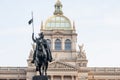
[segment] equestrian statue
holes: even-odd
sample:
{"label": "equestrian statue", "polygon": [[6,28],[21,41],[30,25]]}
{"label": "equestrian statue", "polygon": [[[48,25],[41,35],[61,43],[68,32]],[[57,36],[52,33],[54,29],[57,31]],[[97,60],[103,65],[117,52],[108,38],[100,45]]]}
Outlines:
{"label": "equestrian statue", "polygon": [[34,38],[34,33],[32,33],[32,39],[35,44],[36,42],[36,47],[34,51],[33,57],[33,61],[32,59],[31,63],[34,63],[36,67],[36,71],[39,71],[39,74],[42,75],[47,75],[48,62],[51,62],[52,61],[52,57],[50,49],[50,46],[48,44],[46,39],[44,39],[44,35],[42,31],[41,33],[40,33],[38,38]]}

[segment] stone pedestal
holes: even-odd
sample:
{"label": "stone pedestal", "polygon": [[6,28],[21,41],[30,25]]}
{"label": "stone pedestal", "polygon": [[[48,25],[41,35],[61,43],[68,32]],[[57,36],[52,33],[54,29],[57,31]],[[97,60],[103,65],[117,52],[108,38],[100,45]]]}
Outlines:
{"label": "stone pedestal", "polygon": [[48,77],[46,76],[41,75],[43,76],[33,76],[32,80],[48,80]]}

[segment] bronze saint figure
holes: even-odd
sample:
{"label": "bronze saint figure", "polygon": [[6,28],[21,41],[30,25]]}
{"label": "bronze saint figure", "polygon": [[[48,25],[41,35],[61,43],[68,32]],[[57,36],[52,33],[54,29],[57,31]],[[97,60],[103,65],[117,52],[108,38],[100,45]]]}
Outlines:
{"label": "bronze saint figure", "polygon": [[38,38],[34,38],[34,32],[32,35],[32,40],[36,43],[36,47],[34,51],[33,57],[33,61],[32,59],[31,63],[34,63],[36,67],[36,71],[39,71],[40,75],[47,75],[48,61],[51,62],[52,61],[52,57],[49,45],[48,44],[46,39],[44,39],[44,35],[42,31],[41,33],[40,33]]}

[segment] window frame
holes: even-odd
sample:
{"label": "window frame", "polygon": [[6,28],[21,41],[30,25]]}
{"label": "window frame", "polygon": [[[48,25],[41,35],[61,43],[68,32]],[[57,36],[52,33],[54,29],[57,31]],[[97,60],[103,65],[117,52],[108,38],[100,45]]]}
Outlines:
{"label": "window frame", "polygon": [[70,51],[72,48],[72,43],[70,39],[66,39],[65,42],[65,49],[66,51]]}

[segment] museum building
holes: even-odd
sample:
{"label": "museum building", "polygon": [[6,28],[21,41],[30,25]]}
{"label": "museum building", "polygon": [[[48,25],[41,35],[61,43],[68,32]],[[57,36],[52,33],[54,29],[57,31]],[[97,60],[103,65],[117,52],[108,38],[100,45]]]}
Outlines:
{"label": "museum building", "polygon": [[[46,39],[51,49],[53,60],[51,63],[49,63],[47,74],[48,74],[48,79],[51,80],[120,80],[120,67],[87,67],[88,60],[87,59],[83,44],[78,46],[79,50],[77,50],[77,36],[75,23],[70,21],[70,19],[65,16],[64,15],[62,9],[63,5],[61,4],[60,0],[56,0],[58,1],[54,4],[55,10],[52,16],[47,19],[45,23],[41,22],[41,25],[40,32],[43,32]],[[26,67],[0,67],[0,80],[32,80],[32,77],[35,75],[39,75],[38,72],[35,71],[35,65],[31,63],[33,56],[33,52],[35,48],[35,44],[33,44],[29,56],[27,60],[28,66]]]}

